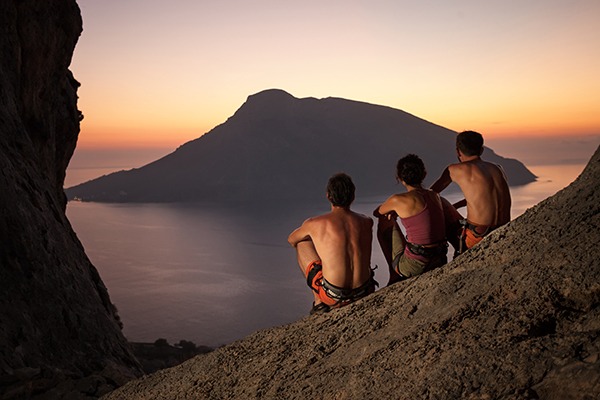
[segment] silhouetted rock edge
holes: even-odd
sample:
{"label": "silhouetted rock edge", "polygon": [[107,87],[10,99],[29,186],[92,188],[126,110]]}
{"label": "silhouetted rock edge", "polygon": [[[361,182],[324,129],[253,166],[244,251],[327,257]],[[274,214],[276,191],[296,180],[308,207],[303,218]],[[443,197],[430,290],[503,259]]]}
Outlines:
{"label": "silhouetted rock edge", "polygon": [[66,199],[63,189],[66,168],[75,148],[82,116],[77,107],[77,90],[79,84],[68,69],[74,49],[82,29],[80,10],[74,0],[5,0],[0,3],[0,133],[0,399],[42,399],[96,397],[141,374],[141,369],[121,332],[118,314],[97,271],[90,262],[65,215]]}

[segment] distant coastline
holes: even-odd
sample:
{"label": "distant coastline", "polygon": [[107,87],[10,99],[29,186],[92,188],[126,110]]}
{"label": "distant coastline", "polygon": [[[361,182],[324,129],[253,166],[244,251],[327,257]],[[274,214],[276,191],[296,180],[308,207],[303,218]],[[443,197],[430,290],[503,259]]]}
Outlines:
{"label": "distant coastline", "polygon": [[[486,139],[486,144],[501,156],[519,159],[529,168],[537,165],[560,164],[586,164],[596,148],[600,143],[600,134],[594,135],[540,137],[530,136],[515,138],[490,137]],[[173,151],[174,147],[149,148],[141,147],[128,147],[126,148],[77,148],[69,165],[64,187],[71,187],[114,172],[141,167]],[[431,175],[437,171],[429,171]]]}

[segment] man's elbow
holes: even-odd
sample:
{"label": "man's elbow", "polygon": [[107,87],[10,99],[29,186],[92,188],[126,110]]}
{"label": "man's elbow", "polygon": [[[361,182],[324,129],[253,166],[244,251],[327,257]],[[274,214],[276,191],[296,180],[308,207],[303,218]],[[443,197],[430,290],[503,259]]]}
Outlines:
{"label": "man's elbow", "polygon": [[287,241],[292,247],[296,247],[296,244],[293,239],[292,236],[289,236],[287,240]]}

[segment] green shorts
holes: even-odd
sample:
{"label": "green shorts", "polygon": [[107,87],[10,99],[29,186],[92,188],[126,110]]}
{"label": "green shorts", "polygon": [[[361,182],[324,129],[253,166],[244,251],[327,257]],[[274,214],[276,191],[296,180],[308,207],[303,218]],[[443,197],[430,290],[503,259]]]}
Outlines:
{"label": "green shorts", "polygon": [[401,277],[408,278],[416,276],[441,266],[447,263],[447,258],[445,254],[436,256],[424,261],[406,256],[405,251],[406,247],[399,231],[395,228],[392,233],[392,251],[393,261],[392,265],[394,269]]}
{"label": "green shorts", "polygon": [[446,256],[437,256],[428,260],[427,262],[407,257],[403,252],[394,258],[393,263],[394,270],[400,275],[407,278],[419,275],[423,273],[447,264],[447,260]]}

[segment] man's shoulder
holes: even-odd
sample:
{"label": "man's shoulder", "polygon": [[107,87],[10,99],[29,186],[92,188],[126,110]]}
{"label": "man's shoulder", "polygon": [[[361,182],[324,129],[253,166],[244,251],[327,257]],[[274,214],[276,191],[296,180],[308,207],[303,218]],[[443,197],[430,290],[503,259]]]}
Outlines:
{"label": "man's shoulder", "polygon": [[331,213],[324,213],[326,214],[322,214],[310,217],[307,219],[306,219],[304,223],[307,224],[311,224],[318,223],[322,222],[331,218]]}
{"label": "man's shoulder", "polygon": [[352,211],[350,211],[343,215],[333,213],[329,213],[323,214],[309,218],[304,223],[305,227],[310,230],[321,229],[318,227],[323,227],[328,226],[331,224],[337,225],[341,221],[345,219],[352,219],[361,221],[362,224],[373,224],[373,219],[363,214]]}
{"label": "man's shoulder", "polygon": [[496,170],[502,171],[503,169],[501,165],[499,164],[488,161],[482,160],[485,164],[487,166]]}
{"label": "man's shoulder", "polygon": [[468,163],[463,162],[459,162],[457,163],[449,164],[447,167],[448,172],[449,172],[451,177],[454,178],[457,174],[461,174],[467,171],[470,167]]}
{"label": "man's shoulder", "polygon": [[356,217],[366,222],[372,223],[373,221],[374,220],[370,217],[361,213],[353,212]]}
{"label": "man's shoulder", "polygon": [[504,175],[504,171],[501,165],[496,163],[490,162],[482,159],[479,165],[479,168],[484,168],[490,173],[495,175],[502,176]]}
{"label": "man's shoulder", "polygon": [[329,219],[326,213],[321,215],[313,216],[308,218],[303,222],[302,227],[303,230],[311,235],[315,234],[318,231],[328,224],[328,221],[330,221],[330,217]]}
{"label": "man's shoulder", "polygon": [[453,170],[457,170],[469,168],[469,167],[471,164],[471,162],[459,162],[455,163],[449,164],[447,168],[452,171]]}
{"label": "man's shoulder", "polygon": [[339,219],[339,215],[336,213],[332,212],[328,212],[319,215],[313,216],[309,218],[304,222],[306,223],[310,223],[314,224],[325,223],[334,220]]}
{"label": "man's shoulder", "polygon": [[448,168],[453,178],[454,179],[467,176],[477,170],[483,169],[481,167],[487,168],[487,162],[480,159],[476,159],[478,160],[473,160],[469,161],[461,162],[449,165]]}

